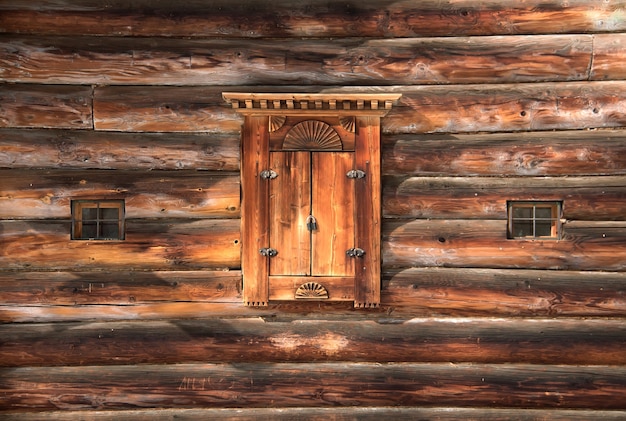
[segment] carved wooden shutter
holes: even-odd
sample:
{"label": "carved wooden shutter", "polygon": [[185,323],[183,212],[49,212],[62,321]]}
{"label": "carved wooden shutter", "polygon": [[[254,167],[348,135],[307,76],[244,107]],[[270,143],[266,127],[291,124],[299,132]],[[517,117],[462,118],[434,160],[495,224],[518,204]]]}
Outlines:
{"label": "carved wooden shutter", "polygon": [[399,95],[376,94],[351,96],[316,94],[245,94],[225,93],[223,97],[245,116],[242,144],[242,268],[244,279],[244,301],[247,305],[266,306],[269,301],[306,300],[354,301],[356,307],[373,307],[380,303],[381,231],[380,130],[380,117],[386,113]]}

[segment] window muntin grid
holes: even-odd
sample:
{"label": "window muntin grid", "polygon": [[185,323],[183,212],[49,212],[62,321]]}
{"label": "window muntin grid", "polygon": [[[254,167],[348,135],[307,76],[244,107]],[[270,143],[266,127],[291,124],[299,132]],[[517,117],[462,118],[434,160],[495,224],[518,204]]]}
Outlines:
{"label": "window muntin grid", "polygon": [[75,240],[123,240],[125,236],[124,229],[124,220],[125,212],[123,200],[74,200],[72,203],[72,233],[71,238]]}
{"label": "window muntin grid", "polygon": [[508,239],[560,239],[561,233],[560,217],[561,213],[561,202],[539,202],[517,201],[508,201]]}

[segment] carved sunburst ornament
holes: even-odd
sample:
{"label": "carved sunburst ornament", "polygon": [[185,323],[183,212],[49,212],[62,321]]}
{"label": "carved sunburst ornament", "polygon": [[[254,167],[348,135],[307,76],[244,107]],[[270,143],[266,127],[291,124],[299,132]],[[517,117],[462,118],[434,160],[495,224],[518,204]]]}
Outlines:
{"label": "carved sunburst ornament", "polygon": [[274,132],[280,129],[284,124],[286,120],[286,116],[275,116],[273,115],[269,117],[269,130],[270,132]]}
{"label": "carved sunburst ornament", "polygon": [[299,287],[296,291],[295,296],[296,299],[328,299],[329,297],[328,292],[324,286],[316,282],[306,282]]}
{"label": "carved sunburst ornament", "polygon": [[324,122],[316,120],[305,120],[295,125],[286,135],[283,145],[283,149],[314,149],[337,150],[342,150],[342,143],[339,134],[328,124]]}

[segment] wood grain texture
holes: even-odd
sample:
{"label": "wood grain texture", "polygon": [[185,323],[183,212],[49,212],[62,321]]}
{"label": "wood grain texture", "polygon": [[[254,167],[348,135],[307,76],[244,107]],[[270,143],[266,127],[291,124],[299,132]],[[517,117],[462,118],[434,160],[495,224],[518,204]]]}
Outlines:
{"label": "wood grain texture", "polygon": [[54,220],[36,221],[0,221],[0,266],[7,269],[18,270],[22,269],[65,270],[97,269],[102,270],[136,269],[169,270],[178,268],[193,269],[239,268],[241,263],[240,252],[240,223],[237,219],[183,220],[170,219],[158,220],[126,220],[126,239],[122,241],[94,241],[70,240],[70,222]]}
{"label": "wood grain texture", "polygon": [[229,271],[124,271],[118,271],[66,272],[0,272],[0,301],[5,305],[12,304],[35,305],[123,305],[160,302],[241,302],[241,272],[236,270]]}
{"label": "wood grain texture", "polygon": [[259,318],[107,322],[0,325],[2,344],[0,348],[0,364],[4,367],[70,366],[198,363],[300,362],[305,363],[331,361],[373,362],[510,363],[577,365],[622,365],[626,363],[623,347],[626,337],[626,328],[621,320],[547,319],[439,318],[416,318],[384,324],[373,321],[350,321],[330,320],[317,322],[302,320],[268,323]]}
{"label": "wood grain texture", "polygon": [[626,272],[554,271],[519,269],[486,269],[429,267],[385,271],[382,292],[382,301],[394,317],[403,315],[498,316],[508,317],[525,316],[534,317],[541,316],[626,317],[626,300],[623,295],[626,290]]}
{"label": "wood grain texture", "polygon": [[93,128],[92,115],[92,88],[87,86],[45,85],[22,85],[0,84],[0,127],[20,127],[27,128],[34,127],[57,128],[88,129]]}
{"label": "wood grain texture", "polygon": [[506,240],[506,222],[494,220],[424,220],[387,222],[383,227],[383,261],[386,268],[431,267],[518,268],[556,270],[597,270],[620,271],[626,270],[626,262],[623,258],[626,252],[626,222],[609,223],[607,224],[588,222],[577,224],[572,223],[565,226],[563,239],[559,241]]}
{"label": "wood grain texture", "polygon": [[625,57],[626,43],[626,34],[596,34],[594,37],[594,49],[593,65],[591,69],[591,78],[595,80],[626,79],[626,72],[623,67],[618,65],[619,61],[623,62]]}
{"label": "wood grain texture", "polygon": [[[138,84],[171,85],[277,85],[286,83],[320,85],[405,85],[494,83],[589,80],[592,56],[592,35],[525,35],[521,36],[413,38],[375,40],[359,39],[284,40],[278,43],[271,40],[195,40],[113,37],[103,42],[102,37],[48,37],[44,38],[9,36],[0,37],[0,80],[17,83],[99,84],[133,85]],[[603,63],[621,62],[622,57],[617,49],[602,50]],[[602,74],[602,80],[612,79],[610,71]]]}
{"label": "wood grain texture", "polygon": [[507,219],[507,200],[563,201],[563,219],[580,221],[625,221],[626,193],[626,176],[621,176],[587,177],[411,177],[385,177],[383,187],[383,206],[385,217],[402,218],[465,219]]}
{"label": "wood grain texture", "polygon": [[560,176],[613,175],[626,174],[626,133],[618,129],[611,130],[536,132],[475,134],[401,135],[383,137],[383,165],[382,170],[384,175],[427,176],[534,176]]}
{"label": "wood grain texture", "polygon": [[94,0],[49,2],[16,0],[0,3],[0,31],[31,34],[104,35],[186,37],[225,37],[248,38],[279,37],[398,37],[431,36],[553,33],[619,32],[626,29],[620,1],[592,2],[584,0],[572,0],[566,3],[554,0],[533,0],[522,3],[514,0],[493,0],[477,3],[473,0],[402,2],[387,0],[351,0],[336,4],[315,0],[304,3],[292,0],[281,0],[269,2],[219,0],[208,4],[198,0],[188,1],[183,5],[144,0],[135,2],[111,1],[105,5]]}
{"label": "wood grain texture", "polygon": [[42,130],[0,129],[0,168],[91,169],[124,170],[178,170],[239,171],[239,161],[240,137],[236,134],[231,135],[196,133],[147,133],[137,134],[131,133],[78,130]]}
{"label": "wood grain texture", "polygon": [[198,364],[110,366],[104,370],[100,367],[74,367],[10,368],[1,370],[3,380],[0,386],[0,409],[14,410],[28,406],[30,410],[82,410],[143,408],[246,407],[415,406],[428,405],[435,402],[443,406],[491,406],[515,408],[574,408],[623,410],[626,371],[623,367],[607,366],[580,366],[508,364],[430,364],[408,363],[385,364],[369,363],[296,363],[266,364],[243,363],[234,365],[224,364]]}
{"label": "wood grain texture", "polygon": [[[237,91],[260,92],[270,91],[297,92],[393,92],[403,93],[399,102],[381,122],[382,134],[405,134],[561,130],[621,127],[626,125],[626,115],[621,98],[626,96],[626,82],[609,81],[605,82],[583,82],[479,85],[364,87],[325,88],[317,86],[246,86],[236,87]],[[161,87],[96,87],[94,104],[95,128],[99,130],[140,131],[202,131],[228,133],[239,133],[243,119],[233,110],[228,108],[221,97],[221,89],[217,87]]]}
{"label": "wood grain texture", "polygon": [[[489,421],[500,421],[514,419],[522,421],[534,421],[541,419],[560,421],[622,421],[626,415],[626,411],[542,409],[471,408],[448,407],[444,408],[418,407],[350,407],[348,408],[261,408],[247,409],[243,408],[225,409],[176,409],[96,410],[90,410],[88,414],[91,421],[107,421],[121,419],[135,421],[169,421],[173,419],[183,421],[203,419],[217,419],[231,421],[291,421],[295,419],[321,421],[331,419],[337,421],[352,421],[356,419],[367,421],[377,421],[386,417],[397,421],[412,421],[416,419],[432,419],[442,421],[455,421],[461,419],[473,420],[478,419]],[[39,421],[43,420],[72,421],[85,416],[85,411],[69,411],[25,412],[11,411],[1,413],[6,421]]]}
{"label": "wood grain texture", "polygon": [[240,190],[239,173],[175,171],[162,171],[158,172],[93,170],[84,171],[64,170],[0,170],[0,178],[2,185],[0,192],[0,219],[12,219],[71,218],[71,201],[82,199],[124,199],[126,218],[132,219],[145,218],[239,218]]}

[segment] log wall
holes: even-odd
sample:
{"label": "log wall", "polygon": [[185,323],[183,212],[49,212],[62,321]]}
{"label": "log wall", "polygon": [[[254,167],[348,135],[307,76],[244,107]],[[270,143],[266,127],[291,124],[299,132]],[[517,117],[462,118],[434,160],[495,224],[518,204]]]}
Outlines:
{"label": "log wall", "polygon": [[[621,0],[437,1],[183,1],[11,1],[0,1],[0,413],[3,419],[338,419],[622,419],[626,417],[626,71],[626,2]],[[394,92],[403,96],[381,122],[383,198],[381,308],[355,311],[349,303],[274,303],[263,309],[242,306],[240,160],[241,117],[221,98],[223,92]],[[125,199],[126,240],[110,242],[70,240],[70,201],[76,199]],[[563,237],[558,241],[507,240],[507,200],[563,200]]]}

